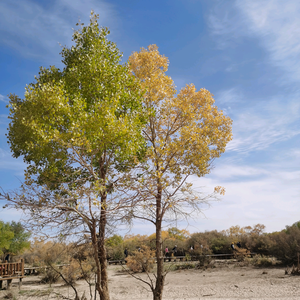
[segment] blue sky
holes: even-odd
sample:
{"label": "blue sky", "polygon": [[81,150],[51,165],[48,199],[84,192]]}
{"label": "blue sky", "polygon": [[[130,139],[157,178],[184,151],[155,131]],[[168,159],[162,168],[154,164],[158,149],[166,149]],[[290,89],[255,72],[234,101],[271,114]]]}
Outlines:
{"label": "blue sky", "polygon": [[[222,230],[234,225],[246,226],[261,223],[265,225],[268,232],[280,230],[300,219],[300,77],[300,2],[296,0],[224,0],[162,0],[158,1],[118,0],[103,1],[99,0],[1,0],[0,5],[0,185],[5,190],[17,188],[23,179],[24,164],[22,159],[12,159],[5,135],[8,125],[7,94],[15,93],[23,98],[25,86],[34,80],[40,66],[54,65],[62,67],[59,53],[62,45],[71,46],[72,29],[80,18],[84,23],[88,23],[91,8],[100,15],[99,25],[110,27],[111,32],[110,39],[117,43],[119,49],[123,52],[125,62],[131,53],[151,44],[157,44],[160,52],[170,59],[169,73],[179,90],[184,84],[194,83],[197,89],[205,88],[214,94],[217,106],[233,119],[233,140],[229,143],[225,154],[214,163],[215,169],[205,178],[193,178],[194,185],[209,193],[217,185],[225,186],[227,192],[220,202],[214,202],[210,208],[204,211],[205,215],[194,218],[186,228],[192,232],[217,229]],[[21,212],[0,209],[0,219],[7,221],[21,219]],[[146,224],[139,227],[136,232],[148,234],[155,230]],[[183,223],[179,223],[181,229],[187,226]]]}

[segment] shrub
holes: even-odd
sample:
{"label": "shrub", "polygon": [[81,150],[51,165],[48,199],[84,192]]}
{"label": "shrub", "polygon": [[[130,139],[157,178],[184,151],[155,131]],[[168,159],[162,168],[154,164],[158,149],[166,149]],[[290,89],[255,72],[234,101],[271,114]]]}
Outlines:
{"label": "shrub", "polygon": [[212,260],[210,256],[205,255],[202,255],[198,256],[199,265],[197,266],[201,267],[206,266],[210,264]]}
{"label": "shrub", "polygon": [[67,285],[74,286],[76,282],[81,276],[81,271],[79,263],[74,260],[72,260],[69,265],[63,267],[62,272],[61,272],[67,284]]}
{"label": "shrub", "polygon": [[49,283],[50,285],[57,282],[59,280],[60,276],[57,272],[50,268],[46,268],[45,270],[41,272],[42,274],[41,283]]}
{"label": "shrub", "polygon": [[251,264],[257,267],[266,267],[275,265],[277,262],[275,258],[273,257],[268,257],[261,255],[255,255],[251,260]]}
{"label": "shrub", "polygon": [[270,251],[270,254],[280,260],[285,264],[297,264],[298,259],[297,254],[300,250],[300,228],[294,225],[292,226],[287,226],[286,230],[280,231],[282,232],[272,234],[271,237],[274,243]]}
{"label": "shrub", "polygon": [[175,270],[182,270],[189,269],[193,269],[195,268],[195,264],[191,263],[186,263],[182,264],[179,264],[175,265]]}
{"label": "shrub", "polygon": [[132,253],[134,254],[127,257],[127,261],[126,265],[131,271],[136,273],[141,272],[150,272],[153,267],[154,263],[155,251],[150,249],[149,247],[143,245],[140,251],[135,251]]}

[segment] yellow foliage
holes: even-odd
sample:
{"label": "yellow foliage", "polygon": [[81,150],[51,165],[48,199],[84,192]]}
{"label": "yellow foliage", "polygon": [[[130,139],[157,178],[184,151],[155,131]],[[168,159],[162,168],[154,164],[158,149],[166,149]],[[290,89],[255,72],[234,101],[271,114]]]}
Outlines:
{"label": "yellow foliage", "polygon": [[[134,75],[140,79],[142,87],[146,90],[144,97],[144,103],[152,111],[149,122],[145,130],[145,135],[150,145],[148,157],[156,167],[153,176],[161,180],[163,187],[167,186],[172,181],[180,182],[182,178],[182,174],[193,174],[198,176],[202,176],[210,172],[210,161],[220,156],[225,150],[226,144],[231,140],[232,136],[231,128],[232,120],[223,114],[214,104],[214,100],[211,93],[205,89],[200,89],[198,92],[193,84],[186,85],[177,95],[173,80],[165,74],[168,68],[169,61],[166,57],[160,54],[156,45],[151,45],[146,49],[142,48],[140,52],[135,52],[130,56],[129,61],[130,67]],[[170,179],[166,179],[165,175],[166,171],[173,173],[175,176]]]}
{"label": "yellow foliage", "polygon": [[134,251],[132,256],[128,256],[127,259],[127,267],[133,272],[150,272],[153,267],[154,263],[155,251],[144,245],[143,244],[140,251]]}

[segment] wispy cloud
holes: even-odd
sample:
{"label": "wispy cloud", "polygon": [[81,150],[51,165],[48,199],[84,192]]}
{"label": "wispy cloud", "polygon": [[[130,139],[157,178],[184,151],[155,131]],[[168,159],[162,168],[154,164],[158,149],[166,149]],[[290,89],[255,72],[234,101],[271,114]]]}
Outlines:
{"label": "wispy cloud", "polygon": [[235,3],[245,17],[249,22],[249,30],[260,38],[263,45],[271,55],[271,60],[278,66],[288,71],[286,75],[292,80],[299,81],[300,77],[300,63],[299,59],[300,51],[300,18],[299,20],[300,2],[297,0],[291,0],[285,1],[277,0],[271,1],[249,0],[239,0]]}
{"label": "wispy cloud", "polygon": [[271,145],[278,142],[287,141],[300,134],[299,121],[300,123],[300,93],[295,93],[288,95],[278,95],[261,98],[249,99],[244,95],[241,88],[234,87],[226,90],[222,90],[216,94],[216,101],[226,108],[222,109],[233,119],[233,140],[227,145],[227,151],[233,151],[241,153],[246,153],[258,150],[265,150]]}
{"label": "wispy cloud", "polygon": [[214,202],[210,208],[204,212],[206,217],[204,220],[201,215],[196,221],[191,223],[190,231],[201,231],[214,228],[218,230],[222,230],[234,225],[246,226],[261,223],[267,225],[267,231],[270,232],[283,229],[285,225],[291,224],[299,219],[298,212],[300,208],[300,204],[298,200],[299,194],[299,181],[300,171],[290,171],[285,168],[285,162],[282,162],[281,168],[272,163],[257,167],[244,164],[240,165],[232,164],[223,164],[214,169],[210,175],[203,178],[193,178],[194,187],[207,187],[203,190],[206,192],[212,191],[214,186],[220,185],[226,187],[226,195],[222,197],[220,202]]}
{"label": "wispy cloud", "polygon": [[270,62],[276,66],[286,71],[285,75],[280,79],[284,80],[288,79],[294,82],[300,80],[300,62],[299,58],[300,52],[300,20],[299,18],[300,4],[299,0],[290,0],[286,1],[276,0],[271,1],[251,0],[237,0],[228,4],[228,1],[221,2],[213,8],[208,18],[208,24],[212,34],[220,36],[217,41],[218,46],[222,48],[234,46],[244,37],[249,37],[258,38],[262,46],[270,55]]}
{"label": "wispy cloud", "polygon": [[295,101],[292,101],[285,103],[275,100],[269,100],[268,102],[261,104],[260,103],[251,108],[247,107],[246,111],[235,116],[234,120],[233,129],[234,139],[229,144],[227,150],[228,150],[246,153],[255,150],[263,150],[267,148],[272,144],[277,142],[286,141],[300,134],[300,129],[298,125],[300,109],[300,105],[297,105],[297,95]]}
{"label": "wispy cloud", "polygon": [[245,25],[245,21],[242,17],[237,8],[232,2],[224,1],[217,1],[217,4],[213,6],[210,13],[207,17],[208,25],[212,34],[219,36],[217,43],[218,48],[222,49],[228,47],[235,46],[239,39],[245,35],[244,30]]}
{"label": "wispy cloud", "polygon": [[8,103],[9,101],[8,97],[0,94],[0,102]]}
{"label": "wispy cloud", "polygon": [[242,102],[242,101],[244,97],[240,89],[236,87],[235,87],[224,90],[220,91],[219,91],[215,97],[218,103],[227,104],[238,103]]}
{"label": "wispy cloud", "polygon": [[23,56],[44,59],[49,56],[57,56],[60,51],[59,43],[70,45],[72,33],[72,27],[74,28],[80,17],[84,23],[88,23],[88,18],[92,9],[99,14],[99,21],[101,25],[108,26],[116,23],[115,12],[113,6],[103,1],[91,0],[82,1],[78,0],[56,0],[51,2],[51,5],[44,1],[44,5],[32,0],[26,1],[11,0],[9,1],[0,1],[0,25],[1,43],[12,48],[17,51]]}

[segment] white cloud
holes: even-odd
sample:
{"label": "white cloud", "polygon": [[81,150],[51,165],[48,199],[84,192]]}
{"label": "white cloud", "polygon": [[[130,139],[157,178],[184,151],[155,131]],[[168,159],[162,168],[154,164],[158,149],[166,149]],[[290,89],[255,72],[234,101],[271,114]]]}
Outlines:
{"label": "white cloud", "polygon": [[233,87],[219,92],[216,96],[215,98],[217,103],[228,104],[237,103],[241,103],[243,99],[243,96],[241,91],[237,87]]}
{"label": "white cloud", "polygon": [[257,178],[261,176],[270,175],[269,171],[263,168],[252,167],[248,165],[242,165],[226,164],[222,164],[217,167],[217,168],[212,170],[212,175],[220,180],[227,180],[242,179],[246,177],[253,177]]}
{"label": "white cloud", "polygon": [[193,182],[195,187],[205,186],[205,192],[213,191],[214,186],[220,185],[226,187],[226,195],[222,197],[220,202],[214,202],[210,208],[204,211],[206,217],[199,215],[197,219],[191,222],[191,227],[187,229],[193,232],[216,229],[223,230],[235,225],[245,226],[252,225],[259,223],[266,225],[268,232],[277,231],[284,229],[285,225],[289,225],[299,220],[299,213],[300,207],[299,196],[300,192],[299,183],[300,171],[291,171],[285,170],[285,163],[283,160],[281,168],[273,164],[268,164],[258,167],[250,167],[246,165],[227,164],[218,166],[210,175],[203,178],[193,178]]}
{"label": "white cloud", "polygon": [[0,94],[0,102],[8,103],[9,102],[8,97]]}
{"label": "white cloud", "polygon": [[100,24],[105,26],[116,23],[115,14],[113,6],[103,1],[91,0],[82,1],[78,0],[56,0],[43,6],[34,1],[30,0],[26,1],[11,0],[9,1],[0,1],[0,24],[1,42],[19,52],[24,56],[45,59],[50,56],[57,56],[61,49],[58,43],[70,45],[73,29],[80,18],[85,24],[89,22],[88,18],[92,9],[100,15],[99,20]]}
{"label": "white cloud", "polygon": [[299,96],[295,95],[286,100],[284,94],[274,99],[265,99],[250,107],[244,108],[244,111],[235,115],[233,125],[233,140],[228,145],[227,150],[242,152],[249,152],[255,150],[262,150],[267,148],[272,144],[283,141],[287,141],[300,134],[299,121],[300,109]]}
{"label": "white cloud", "polygon": [[220,48],[234,46],[244,37],[251,37],[258,38],[262,46],[270,55],[270,62],[285,71],[285,75],[281,79],[281,81],[299,81],[300,77],[300,17],[299,19],[300,3],[298,0],[289,0],[285,1],[277,0],[270,1],[252,0],[237,0],[230,5],[227,1],[221,2],[213,9],[208,17],[208,24],[212,34],[218,35],[217,43]]}
{"label": "white cloud", "polygon": [[299,81],[300,77],[300,63],[299,59],[300,51],[300,17],[299,19],[300,3],[298,0],[291,0],[285,1],[277,0],[271,1],[249,0],[240,0],[235,3],[249,22],[249,30],[260,38],[262,43],[269,53],[274,64],[282,68],[287,71],[286,75],[292,80]]}
{"label": "white cloud", "polygon": [[221,49],[232,46],[234,46],[240,37],[244,36],[243,29],[245,21],[239,13],[236,7],[227,1],[217,1],[217,4],[213,8],[207,18],[208,24],[210,30],[213,35],[218,35],[219,37],[217,41],[217,46]]}

